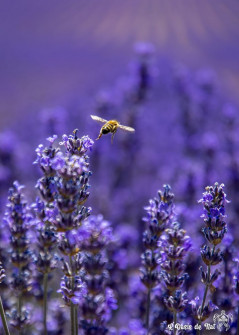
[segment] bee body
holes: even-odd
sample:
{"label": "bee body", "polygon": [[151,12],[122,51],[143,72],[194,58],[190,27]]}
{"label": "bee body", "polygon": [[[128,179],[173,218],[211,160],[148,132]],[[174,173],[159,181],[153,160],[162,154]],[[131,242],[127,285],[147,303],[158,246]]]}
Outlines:
{"label": "bee body", "polygon": [[103,125],[100,132],[103,134],[113,133],[116,132],[117,128],[119,123],[115,120],[110,120],[112,121],[109,121]]}
{"label": "bee body", "polygon": [[134,132],[135,130],[133,128],[124,126],[119,123],[118,121],[114,120],[110,120],[108,121],[97,116],[93,115],[91,115],[91,118],[94,120],[104,123],[104,125],[102,126],[98,137],[97,140],[100,139],[103,134],[113,133],[112,134],[112,139],[111,137],[112,143],[115,134],[118,128],[131,132]]}

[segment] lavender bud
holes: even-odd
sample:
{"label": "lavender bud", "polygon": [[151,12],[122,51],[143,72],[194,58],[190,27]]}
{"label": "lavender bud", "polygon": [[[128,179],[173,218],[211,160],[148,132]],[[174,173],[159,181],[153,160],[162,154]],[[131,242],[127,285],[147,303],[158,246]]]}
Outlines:
{"label": "lavender bud", "polygon": [[78,276],[71,277],[63,276],[65,277],[62,277],[60,288],[61,287],[57,292],[61,293],[66,305],[70,306],[71,301],[74,304],[78,305],[82,303],[83,298],[86,296],[87,292],[86,284],[82,282],[81,278]]}

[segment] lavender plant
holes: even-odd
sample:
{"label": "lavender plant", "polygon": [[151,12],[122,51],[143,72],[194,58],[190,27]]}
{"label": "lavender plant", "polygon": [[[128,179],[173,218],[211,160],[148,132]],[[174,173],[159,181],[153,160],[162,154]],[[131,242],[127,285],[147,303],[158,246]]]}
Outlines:
{"label": "lavender plant", "polygon": [[[205,287],[202,303],[200,307],[197,307],[198,298],[191,302],[193,314],[200,324],[209,317],[211,313],[216,307],[215,307],[210,300],[206,305],[207,294],[209,289],[213,293],[216,289],[213,284],[221,274],[217,268],[213,273],[212,271],[212,267],[222,262],[222,253],[218,246],[222,241],[227,230],[227,226],[225,220],[225,205],[228,201],[224,190],[224,185],[222,184],[215,183],[214,186],[208,186],[205,193],[203,193],[203,197],[199,202],[203,204],[204,210],[202,217],[204,220],[205,226],[202,230],[205,238],[209,245],[203,245],[201,249],[201,256],[203,261],[206,266],[206,272],[201,266],[201,280]],[[200,334],[202,330],[198,329],[198,334]]]}
{"label": "lavender plant", "polygon": [[43,302],[43,314],[44,334],[47,335],[47,309],[48,287],[49,275],[56,266],[56,256],[54,256],[53,251],[55,247],[57,238],[56,235],[56,230],[54,226],[54,222],[56,219],[56,210],[54,206],[54,202],[56,193],[56,172],[53,167],[53,161],[59,150],[59,149],[52,147],[57,137],[55,136],[48,138],[50,145],[44,148],[41,144],[36,150],[37,158],[34,163],[39,165],[43,175],[38,181],[36,186],[39,191],[41,198],[37,198],[32,207],[34,208],[37,218],[36,224],[38,251],[35,255],[35,264],[38,272],[42,274],[42,278],[36,278],[36,286],[40,280],[43,284],[43,288],[40,287],[41,294]]}
{"label": "lavender plant", "polygon": [[188,275],[185,272],[185,257],[191,247],[191,242],[189,236],[186,235],[186,231],[180,228],[180,223],[174,222],[170,228],[166,229],[166,234],[164,240],[159,242],[159,246],[162,250],[161,255],[162,255],[161,264],[161,272],[164,283],[167,289],[167,293],[164,299],[164,303],[166,307],[173,315],[173,329],[175,335],[176,333],[177,314],[183,311],[186,307],[188,302],[187,293],[182,291],[182,287]]}
{"label": "lavender plant", "polygon": [[56,202],[56,207],[58,211],[58,215],[55,226],[58,233],[59,242],[58,247],[63,257],[63,265],[64,277],[62,278],[60,291],[66,303],[70,308],[71,312],[71,335],[78,334],[78,308],[80,304],[80,298],[86,294],[86,288],[79,274],[80,267],[79,262],[79,244],[80,240],[77,237],[77,230],[85,219],[90,215],[90,208],[83,206],[89,195],[88,189],[89,187],[88,181],[91,174],[89,170],[88,158],[86,155],[87,150],[93,145],[93,141],[87,137],[78,138],[77,133],[76,129],[72,135],[68,136],[64,135],[63,140],[60,144],[64,145],[66,149],[66,155],[59,151],[53,162],[56,172],[56,185],[57,189]]}
{"label": "lavender plant", "polygon": [[82,308],[81,323],[84,335],[105,335],[108,331],[107,325],[111,318],[113,310],[117,309],[117,302],[112,289],[108,286],[109,282],[109,273],[107,270],[108,257],[107,259],[107,247],[113,240],[112,228],[108,222],[104,220],[102,216],[92,216],[85,221],[83,227],[85,238],[82,242],[81,247],[82,251],[84,252],[82,262],[84,269],[84,277],[83,277],[87,287],[88,293],[84,298],[82,304]]}
{"label": "lavender plant", "polygon": [[26,200],[24,198],[22,191],[23,187],[19,183],[15,181],[9,191],[7,207],[4,218],[9,227],[10,234],[9,236],[10,240],[9,240],[11,248],[11,260],[13,267],[10,282],[11,287],[17,299],[16,306],[10,310],[11,325],[19,331],[19,335],[22,334],[23,330],[28,324],[30,321],[29,311],[24,307],[23,302],[24,295],[31,290],[32,284],[32,280],[30,266],[32,259],[32,252],[30,249],[30,242],[28,237],[28,233],[32,220]]}
{"label": "lavender plant", "polygon": [[159,283],[159,279],[160,275],[159,273],[158,266],[160,258],[160,252],[158,248],[158,244],[160,236],[162,235],[173,216],[174,212],[173,213],[174,206],[173,202],[174,196],[171,192],[169,185],[165,185],[164,190],[158,192],[158,198],[155,198],[149,201],[149,206],[145,207],[146,213],[146,217],[143,219],[146,224],[147,228],[143,235],[143,243],[145,250],[141,256],[142,262],[141,273],[142,271],[141,279],[147,290],[146,315],[145,327],[146,327],[148,334],[150,330],[150,315],[151,297],[152,289],[156,287]]}
{"label": "lavender plant", "polygon": [[214,293],[212,297],[213,302],[223,310],[228,313],[232,313],[236,309],[237,305],[237,298],[234,289],[234,282],[233,278],[235,273],[235,265],[234,260],[236,256],[236,250],[235,246],[233,242],[233,235],[229,232],[230,224],[230,220],[228,223],[228,231],[223,240],[224,244],[223,255],[223,260],[221,264],[221,274],[217,282],[217,289]]}

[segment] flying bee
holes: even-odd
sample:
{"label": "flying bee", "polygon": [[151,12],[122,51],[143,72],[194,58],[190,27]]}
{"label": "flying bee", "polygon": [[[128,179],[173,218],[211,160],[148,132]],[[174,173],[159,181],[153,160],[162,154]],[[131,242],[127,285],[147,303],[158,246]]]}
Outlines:
{"label": "flying bee", "polygon": [[104,124],[100,130],[100,132],[98,137],[96,140],[100,139],[103,134],[113,133],[112,134],[111,141],[113,144],[113,139],[116,132],[118,128],[122,129],[123,130],[131,132],[135,132],[135,129],[130,127],[121,125],[118,121],[114,120],[110,120],[108,121],[97,116],[93,115],[91,115],[91,118],[96,121],[103,123],[105,123]]}

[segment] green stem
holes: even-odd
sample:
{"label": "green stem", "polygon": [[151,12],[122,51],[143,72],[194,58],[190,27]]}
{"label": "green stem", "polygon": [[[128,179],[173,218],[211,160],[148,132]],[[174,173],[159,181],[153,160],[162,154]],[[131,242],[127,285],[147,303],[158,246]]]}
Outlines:
{"label": "green stem", "polygon": [[[21,320],[22,310],[22,293],[20,293],[18,299],[18,313]],[[23,330],[19,329],[19,335],[22,335],[22,331]]]}
{"label": "green stem", "polygon": [[71,335],[75,335],[75,331],[74,316],[74,305],[72,302],[70,306],[70,310],[71,326]]}
{"label": "green stem", "polygon": [[176,326],[175,328],[177,321],[177,312],[174,312],[173,315],[174,331],[174,335],[176,335]]}
{"label": "green stem", "polygon": [[[209,285],[207,284],[205,288],[202,304],[200,310],[200,319],[199,324],[201,327],[202,321],[201,319],[203,311],[206,301],[206,299],[208,291]],[[207,270],[207,281],[211,280],[210,279],[211,269],[211,265],[208,265]],[[197,334],[200,335],[201,333],[201,329],[198,329]],[[213,246],[213,250],[212,254],[214,254],[215,248],[215,246]]]}
{"label": "green stem", "polygon": [[150,310],[151,294],[151,288],[148,288],[147,300],[146,313],[146,323],[147,335],[149,334],[149,324]]}
{"label": "green stem", "polygon": [[[76,335],[78,332],[78,328],[76,331],[75,311],[75,307],[73,303],[71,301],[70,308],[71,324],[71,335]],[[71,269],[71,275],[72,289],[74,289],[74,274],[73,263],[72,256],[69,256],[69,261]]]}
{"label": "green stem", "polygon": [[[174,326],[173,334],[176,335],[176,328],[175,328],[177,321],[177,313],[175,310],[173,313],[173,328]],[[175,265],[175,260],[173,260],[172,263],[172,275],[175,276],[176,276]],[[171,292],[172,296],[175,296],[175,290],[174,290]],[[174,244],[175,249],[177,246],[177,244]]]}
{"label": "green stem", "polygon": [[76,335],[78,335],[78,327],[79,329],[78,322],[78,306],[77,305],[73,306],[75,307],[75,329]]}
{"label": "green stem", "polygon": [[[202,304],[200,310],[200,319],[199,324],[201,327],[202,322],[201,318],[202,314],[205,304],[208,290],[208,285],[206,285],[203,298]],[[208,266],[208,279],[210,275],[210,266]],[[197,334],[200,335],[201,333],[201,329],[198,329]]]}
{"label": "green stem", "polygon": [[239,335],[239,307],[238,305],[237,318],[237,335]]}
{"label": "green stem", "polygon": [[1,295],[0,298],[0,311],[2,322],[3,327],[6,335],[10,335],[10,334],[7,323],[5,314],[2,302]]}
{"label": "green stem", "polygon": [[43,307],[44,323],[44,335],[47,335],[47,303],[48,287],[48,273],[44,273],[43,282],[43,295],[44,293],[43,300]]}

